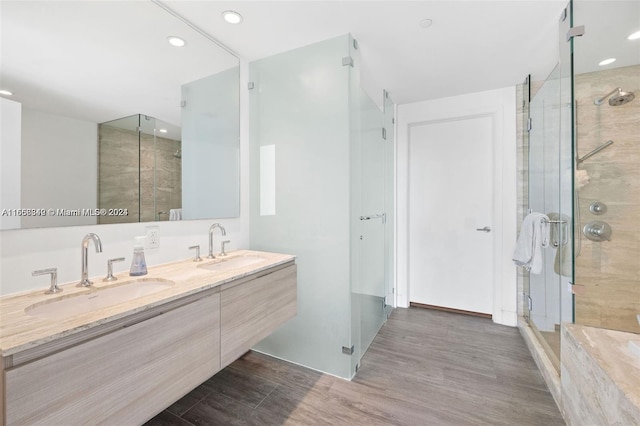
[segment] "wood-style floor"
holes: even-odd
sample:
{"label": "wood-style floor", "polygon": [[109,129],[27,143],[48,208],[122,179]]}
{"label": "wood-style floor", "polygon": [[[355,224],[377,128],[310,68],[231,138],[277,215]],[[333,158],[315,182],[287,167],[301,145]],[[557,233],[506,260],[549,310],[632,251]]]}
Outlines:
{"label": "wood-style floor", "polygon": [[418,308],[395,309],[364,357],[357,375],[351,382],[304,368],[251,351],[217,374],[150,421],[147,425],[385,425],[561,425],[565,424],[524,342],[517,329],[494,324],[488,319]]}

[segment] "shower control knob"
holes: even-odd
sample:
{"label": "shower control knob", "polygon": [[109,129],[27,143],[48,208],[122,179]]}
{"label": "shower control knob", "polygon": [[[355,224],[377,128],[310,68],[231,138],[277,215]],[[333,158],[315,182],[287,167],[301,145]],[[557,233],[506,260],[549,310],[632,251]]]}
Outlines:
{"label": "shower control knob", "polygon": [[599,201],[595,201],[597,202],[593,202],[589,207],[589,210],[592,214],[597,215],[602,215],[607,212],[608,208],[607,208],[606,204],[603,203]]}
{"label": "shower control knob", "polygon": [[611,229],[610,225],[605,222],[601,221],[593,221],[586,224],[583,228],[583,233],[587,239],[592,241],[599,242],[607,241],[611,240],[612,229]]}

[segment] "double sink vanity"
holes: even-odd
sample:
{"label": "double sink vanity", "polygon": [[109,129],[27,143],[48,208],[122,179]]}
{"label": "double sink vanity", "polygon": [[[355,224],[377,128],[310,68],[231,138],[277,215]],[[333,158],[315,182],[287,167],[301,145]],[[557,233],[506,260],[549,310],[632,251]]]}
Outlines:
{"label": "double sink vanity", "polygon": [[239,249],[223,258],[195,262],[191,259],[152,267],[145,276],[135,279],[126,273],[118,274],[116,281],[104,282],[97,279],[92,287],[77,287],[75,283],[63,285],[63,293],[51,294],[38,291],[0,297],[0,342],[2,378],[0,393],[2,424],[112,424],[117,425],[142,424],[236,359],[297,313],[297,278],[295,256]]}

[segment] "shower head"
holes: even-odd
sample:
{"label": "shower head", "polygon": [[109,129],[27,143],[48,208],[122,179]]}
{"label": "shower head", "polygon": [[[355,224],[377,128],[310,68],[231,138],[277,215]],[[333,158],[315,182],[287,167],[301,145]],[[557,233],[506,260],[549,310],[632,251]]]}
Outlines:
{"label": "shower head", "polygon": [[594,103],[596,105],[602,105],[607,98],[609,98],[609,102],[608,102],[610,106],[618,106],[623,105],[631,101],[635,98],[635,94],[632,92],[623,92],[620,87],[618,87],[606,95],[602,97],[595,100]]}
{"label": "shower head", "polygon": [[179,147],[173,155],[176,158],[181,159],[182,155],[181,150]]}

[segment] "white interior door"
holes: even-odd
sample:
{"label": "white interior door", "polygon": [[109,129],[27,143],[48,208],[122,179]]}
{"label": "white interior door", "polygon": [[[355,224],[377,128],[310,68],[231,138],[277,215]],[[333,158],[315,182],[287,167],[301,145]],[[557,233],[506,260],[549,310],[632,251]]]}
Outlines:
{"label": "white interior door", "polygon": [[493,255],[494,233],[477,230],[492,227],[494,122],[490,115],[483,115],[416,124],[409,129],[409,289],[411,302],[468,311],[491,314],[493,305]]}

